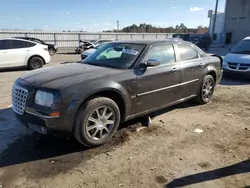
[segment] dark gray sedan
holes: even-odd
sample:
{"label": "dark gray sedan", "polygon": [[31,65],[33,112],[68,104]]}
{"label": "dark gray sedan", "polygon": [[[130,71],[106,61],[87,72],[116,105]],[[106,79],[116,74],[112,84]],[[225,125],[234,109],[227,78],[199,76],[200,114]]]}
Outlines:
{"label": "dark gray sedan", "polygon": [[136,117],[146,115],[154,111],[174,105],[194,98],[198,103],[203,104],[207,103],[211,101],[215,86],[220,80],[222,76],[222,59],[219,57],[208,55],[192,43],[171,39],[162,41],[129,41],[108,43],[100,48],[80,63],[68,64],[45,68],[25,73],[19,78],[15,82],[12,93],[13,109],[18,119],[29,128],[39,133],[66,136],[74,135],[79,142],[89,147],[101,145],[108,141],[115,133],[118,128],[120,123]]}

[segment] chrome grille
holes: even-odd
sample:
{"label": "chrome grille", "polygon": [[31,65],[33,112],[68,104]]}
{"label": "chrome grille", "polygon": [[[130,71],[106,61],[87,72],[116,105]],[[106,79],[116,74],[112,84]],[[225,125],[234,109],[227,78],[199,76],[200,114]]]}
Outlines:
{"label": "chrome grille", "polygon": [[26,100],[28,95],[28,91],[25,89],[21,87],[14,84],[13,88],[12,89],[12,105],[13,111],[20,115],[24,115],[23,114],[25,110]]}
{"label": "chrome grille", "polygon": [[250,65],[249,64],[237,63],[232,62],[228,62],[228,66],[230,69],[241,70],[248,70],[250,67]]}

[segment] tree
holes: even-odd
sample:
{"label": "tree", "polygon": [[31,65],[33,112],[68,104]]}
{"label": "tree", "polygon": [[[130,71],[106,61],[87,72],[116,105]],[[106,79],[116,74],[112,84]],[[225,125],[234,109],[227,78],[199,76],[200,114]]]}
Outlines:
{"label": "tree", "polygon": [[[184,23],[179,24],[181,25],[177,25],[174,27],[157,27],[153,26],[150,24],[143,23],[138,25],[134,24],[123,28],[121,31],[127,33],[198,33],[202,34],[207,32],[208,31],[208,27],[200,26],[197,28],[189,28],[184,25]],[[113,30],[113,32],[116,32],[116,30]],[[106,32],[105,30],[104,32]]]}

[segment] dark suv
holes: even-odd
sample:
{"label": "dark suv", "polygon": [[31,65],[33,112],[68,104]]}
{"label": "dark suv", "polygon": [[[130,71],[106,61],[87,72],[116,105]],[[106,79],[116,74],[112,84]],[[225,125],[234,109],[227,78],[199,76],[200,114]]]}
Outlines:
{"label": "dark suv", "polygon": [[28,40],[38,43],[45,45],[49,46],[48,47],[48,49],[50,56],[53,56],[58,50],[57,46],[52,44],[49,44],[41,40],[36,38],[26,37],[14,37],[17,38],[27,40]]}
{"label": "dark suv", "polygon": [[80,63],[68,64],[56,66],[24,73],[21,77],[16,80],[13,86],[12,97],[12,103],[13,109],[18,119],[29,128],[37,132],[44,134],[50,134],[68,136],[74,135],[79,142],[87,146],[95,146],[103,144],[113,136],[118,128],[120,123],[136,117],[145,115],[157,110],[171,106],[194,98],[201,104],[207,103],[211,100],[214,90],[215,85],[219,82],[222,76],[222,59],[219,57],[208,55],[192,43],[182,41],[182,42],[170,39],[163,41],[136,41],[114,42],[104,45],[86,59]]}

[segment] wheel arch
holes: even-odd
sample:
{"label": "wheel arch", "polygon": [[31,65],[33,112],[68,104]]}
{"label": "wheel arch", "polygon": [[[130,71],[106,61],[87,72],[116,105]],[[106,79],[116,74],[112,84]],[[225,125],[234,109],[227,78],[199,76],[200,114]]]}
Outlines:
{"label": "wheel arch", "polygon": [[203,76],[210,75],[214,78],[215,84],[217,81],[217,71],[215,67],[213,66],[208,66],[205,71],[204,74],[205,75]]}
{"label": "wheel arch", "polygon": [[107,89],[103,89],[90,93],[80,101],[79,100],[79,105],[76,111],[77,113],[80,108],[84,107],[84,106],[86,102],[87,101],[96,97],[106,97],[112,99],[118,106],[120,111],[121,117],[121,122],[125,121],[127,114],[128,109],[127,107],[126,100],[123,94],[119,90],[112,88],[105,88]]}
{"label": "wheel arch", "polygon": [[43,57],[39,55],[33,55],[29,57],[27,63],[27,67],[29,64],[30,60],[34,57],[38,57],[42,59],[43,63],[44,66],[46,63],[45,59]]}

